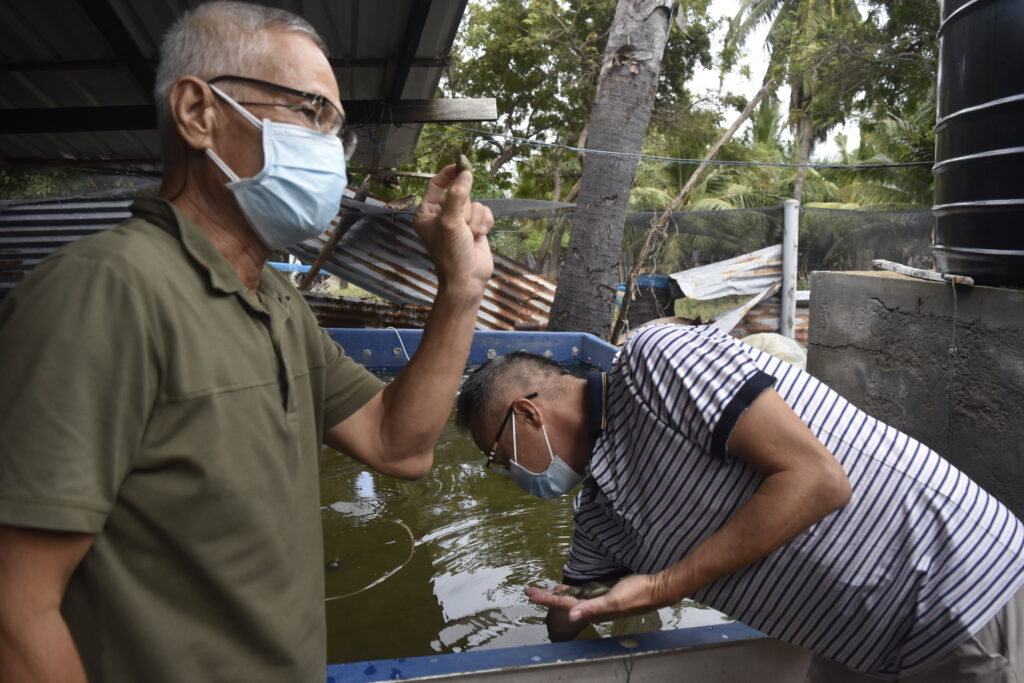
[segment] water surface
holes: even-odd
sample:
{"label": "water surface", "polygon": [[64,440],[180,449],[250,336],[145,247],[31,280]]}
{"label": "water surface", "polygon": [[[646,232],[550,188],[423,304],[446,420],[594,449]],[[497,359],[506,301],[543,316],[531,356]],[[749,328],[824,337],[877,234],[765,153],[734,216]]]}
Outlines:
{"label": "water surface", "polygon": [[[441,436],[431,475],[417,482],[406,482],[379,474],[329,449],[324,451],[321,488],[325,551],[328,639],[328,663],[415,656],[548,642],[543,620],[547,609],[529,603],[522,590],[529,585],[552,586],[559,581],[572,534],[571,494],[549,502],[521,492],[506,476],[483,468],[484,458],[469,438],[449,423]],[[722,623],[724,615],[685,601],[681,605],[587,629],[580,638]]]}

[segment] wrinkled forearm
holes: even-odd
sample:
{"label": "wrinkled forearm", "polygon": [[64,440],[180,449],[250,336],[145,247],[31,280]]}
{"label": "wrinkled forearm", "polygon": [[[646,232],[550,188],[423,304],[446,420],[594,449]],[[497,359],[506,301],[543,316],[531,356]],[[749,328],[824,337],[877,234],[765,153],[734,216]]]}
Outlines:
{"label": "wrinkled forearm", "polygon": [[833,476],[832,472],[824,470],[819,472],[783,472],[767,477],[751,497],[722,528],[699,544],[689,555],[655,576],[655,599],[658,604],[673,604],[702,588],[767,556],[849,502],[849,486],[844,477]]}
{"label": "wrinkled forearm", "polygon": [[450,415],[452,403],[460,383],[470,348],[483,287],[470,285],[447,286],[439,291],[426,325],[416,354],[398,376],[383,392],[384,409],[380,429],[383,451],[388,458],[406,461],[405,476],[425,476],[431,465],[434,445]]}

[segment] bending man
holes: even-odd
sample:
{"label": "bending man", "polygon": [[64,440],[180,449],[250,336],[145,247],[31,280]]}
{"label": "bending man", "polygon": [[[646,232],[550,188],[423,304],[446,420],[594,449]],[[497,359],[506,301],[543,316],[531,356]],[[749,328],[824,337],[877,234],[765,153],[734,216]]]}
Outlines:
{"label": "bending man", "polygon": [[549,360],[520,352],[489,361],[466,380],[458,400],[460,420],[495,465],[507,467],[513,482],[544,498],[563,494],[584,482],[575,500],[574,533],[563,579],[566,584],[619,580],[608,594],[585,601],[539,588],[526,589],[532,602],[549,606],[547,624],[552,640],[573,639],[588,623],[649,611],[691,596],[770,635],[814,651],[810,679],[819,683],[889,679],[931,683],[1011,680],[1021,673],[1024,564],[1024,525],[994,498],[924,445],[863,413],[809,374],[708,327],[656,326],[640,330],[619,353],[610,372],[577,379]]}

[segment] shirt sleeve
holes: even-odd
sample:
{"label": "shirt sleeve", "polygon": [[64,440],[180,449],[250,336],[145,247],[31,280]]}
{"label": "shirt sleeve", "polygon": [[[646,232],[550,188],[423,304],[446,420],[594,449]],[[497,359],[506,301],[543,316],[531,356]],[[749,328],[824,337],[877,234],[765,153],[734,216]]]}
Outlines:
{"label": "shirt sleeve", "polygon": [[97,533],[102,527],[123,480],[130,470],[156,399],[158,376],[157,350],[149,325],[144,295],[129,284],[115,265],[98,257],[60,255],[39,266],[0,304],[0,435],[0,523],[28,527]]}
{"label": "shirt sleeve", "polygon": [[322,328],[318,328],[325,361],[326,396],[324,406],[324,430],[329,429],[342,422],[364,405],[385,386],[385,383],[344,353],[343,349]]}
{"label": "shirt sleeve", "polygon": [[763,391],[774,384],[775,378],[761,371],[754,362],[747,347],[737,340],[710,327],[700,326],[662,325],[646,328],[631,338],[622,354],[623,375],[631,390],[660,420],[715,456],[724,457],[729,435],[741,415]]}

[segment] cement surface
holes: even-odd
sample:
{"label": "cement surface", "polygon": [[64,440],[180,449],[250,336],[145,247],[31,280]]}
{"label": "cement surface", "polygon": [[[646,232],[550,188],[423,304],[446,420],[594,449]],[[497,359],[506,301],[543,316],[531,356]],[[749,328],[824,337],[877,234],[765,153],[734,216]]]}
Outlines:
{"label": "cement surface", "polygon": [[986,287],[956,287],[955,294],[951,285],[914,279],[887,272],[818,272],[811,275],[811,289],[808,370],[860,408],[930,446],[1009,506],[1020,517],[1024,518],[1024,290]]}

